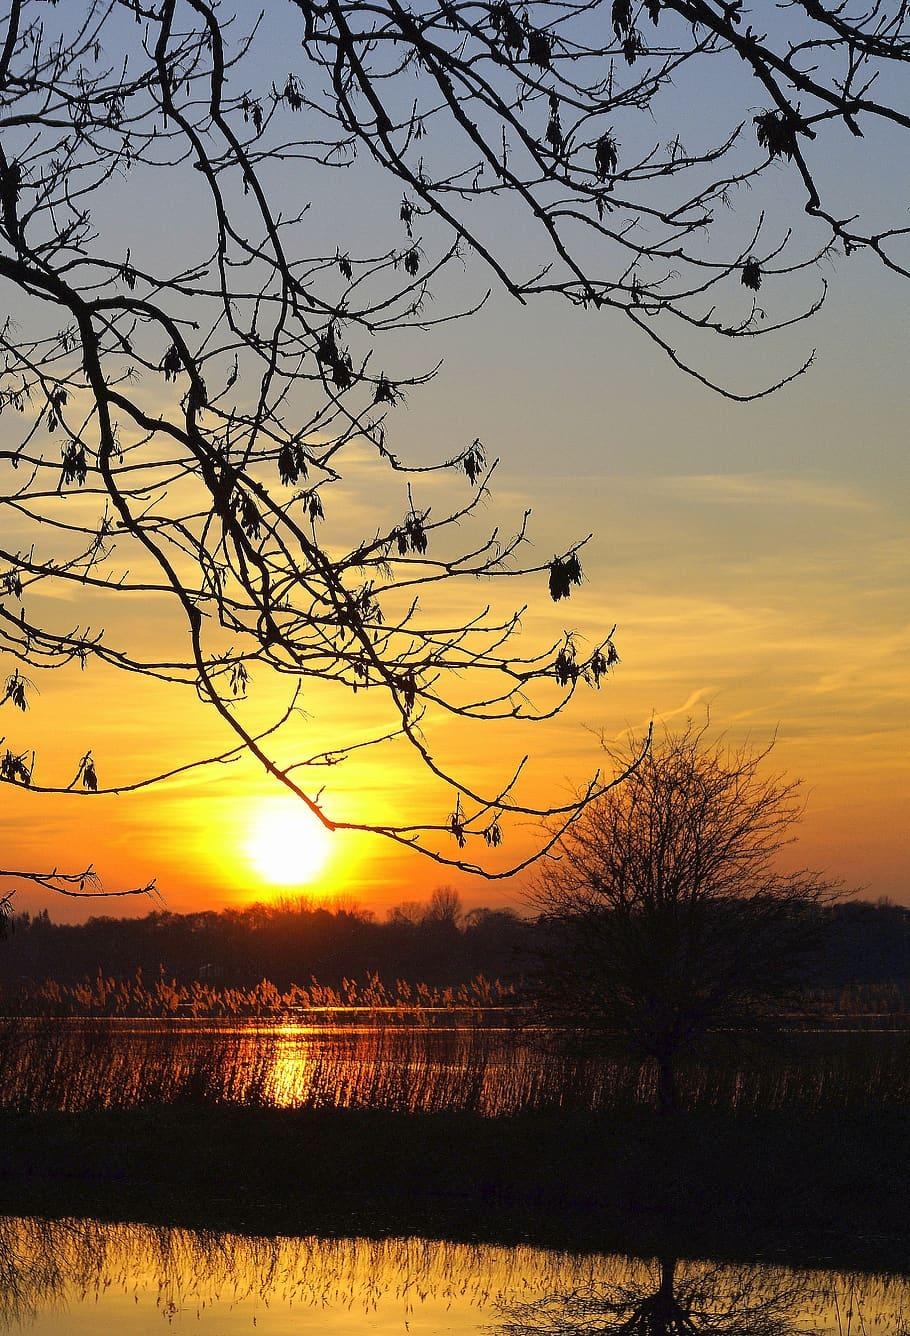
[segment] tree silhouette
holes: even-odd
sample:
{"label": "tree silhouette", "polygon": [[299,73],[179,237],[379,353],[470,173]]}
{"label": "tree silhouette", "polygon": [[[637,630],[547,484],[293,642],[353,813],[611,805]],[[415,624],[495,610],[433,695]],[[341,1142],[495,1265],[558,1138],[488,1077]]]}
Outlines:
{"label": "tree silhouette", "polygon": [[500,1304],[501,1320],[494,1329],[497,1336],[606,1336],[790,1336],[803,1328],[799,1319],[817,1297],[796,1274],[751,1265],[722,1267],[709,1263],[680,1263],[676,1257],[664,1255],[652,1264],[629,1267],[633,1274],[626,1280],[529,1301]]}
{"label": "tree silhouette", "polygon": [[[777,281],[785,303],[794,290],[793,275],[834,254],[869,250],[901,278],[908,274],[904,220],[883,220],[851,190],[857,140],[878,131],[887,154],[910,127],[910,113],[899,93],[900,68],[910,53],[907,13],[901,4],[829,7],[803,0],[775,11],[765,32],[755,28],[740,0],[621,0],[567,5],[439,0],[410,6],[395,0],[305,5],[306,52],[322,74],[332,118],[406,187],[401,216],[409,224],[425,210],[441,215],[516,298],[551,292],[582,306],[617,310],[678,366],[732,399],[757,398],[807,369],[811,355],[779,381],[739,393],[692,359],[702,334],[708,344],[763,336],[814,315],[825,296],[820,280],[773,316],[756,300]],[[516,201],[542,241],[542,267],[528,275],[498,246],[479,203],[503,198]],[[801,210],[819,225],[793,247]],[[446,128],[446,154],[434,153],[440,123]],[[733,209],[742,226],[727,226]]]}
{"label": "tree silhouette", "polygon": [[689,725],[683,732],[664,736],[618,788],[592,801],[573,827],[561,837],[555,857],[542,862],[534,898],[552,927],[556,944],[542,974],[541,1006],[595,1033],[600,1029],[620,1034],[633,1051],[657,1064],[659,1107],[671,1111],[677,1104],[677,1063],[711,1030],[753,1022],[762,1009],[793,987],[821,928],[818,907],[833,900],[839,888],[815,872],[781,872],[778,859],[801,812],[797,783],[761,773],[767,753],[709,744],[704,730]]}
{"label": "tree silhouette", "polygon": [[[330,827],[373,830],[446,864],[481,870],[477,852],[500,845],[508,816],[557,817],[556,833],[604,786],[595,775],[578,800],[549,809],[521,790],[522,764],[484,788],[445,762],[432,739],[440,721],[545,720],[560,711],[582,681],[597,687],[618,659],[608,624],[586,650],[570,631],[537,648],[517,644],[521,614],[492,604],[456,614],[452,586],[535,577],[559,603],[582,581],[579,540],[545,561],[526,561],[527,514],[507,533],[480,527],[495,464],[478,439],[453,441],[436,464],[402,459],[389,442],[391,415],[433,369],[394,370],[403,337],[471,311],[428,307],[434,286],[469,247],[516,298],[543,292],[618,311],[686,367],[669,330],[749,340],[809,316],[825,290],[799,287],[796,305],[767,320],[755,296],[832,252],[867,247],[898,272],[905,228],[862,230],[819,185],[816,156],[876,125],[904,132],[910,121],[872,82],[907,57],[904,9],[878,6],[855,16],[808,2],[777,14],[769,37],[744,24],[741,5],[675,0],[597,5],[430,3],[289,0],[269,6],[268,24],[207,0],[89,0],[60,6],[8,0],[0,30],[0,272],[10,314],[0,333],[0,407],[3,411],[0,647],[12,663],[3,702],[13,712],[31,704],[31,672],[96,662],[193,691],[219,716],[230,742],[214,761],[248,753]],[[343,820],[322,795],[318,776],[355,754],[402,746],[434,778],[440,811]],[[388,174],[403,186],[392,245],[353,230],[361,250],[322,241],[310,213],[359,154],[379,163],[375,236],[385,235]],[[731,60],[751,72],[764,106],[734,113],[708,147],[683,147],[676,100],[687,79]],[[276,742],[296,716],[303,686],[383,700],[382,716],[288,762]],[[738,240],[721,207],[779,167],[791,171],[820,227],[796,255],[785,223],[748,219]],[[58,784],[40,782],[26,737],[0,756],[0,780],[35,790],[104,792],[104,768],[89,750]],[[547,249],[539,266],[523,277],[491,238],[501,205],[533,220]],[[244,707],[254,681],[287,683],[286,707],[264,727]],[[153,196],[170,204],[171,239],[142,225],[141,208]],[[353,521],[345,485],[369,469],[369,519]],[[116,790],[152,783],[201,763],[191,756]],[[164,628],[153,646],[128,631],[155,615]],[[442,506],[435,475],[451,475]],[[693,365],[694,375],[741,396]]]}

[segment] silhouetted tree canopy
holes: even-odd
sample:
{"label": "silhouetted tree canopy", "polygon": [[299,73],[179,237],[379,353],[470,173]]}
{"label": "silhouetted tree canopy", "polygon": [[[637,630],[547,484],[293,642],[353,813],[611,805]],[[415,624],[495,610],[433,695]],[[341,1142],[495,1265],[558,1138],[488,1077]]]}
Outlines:
{"label": "silhouetted tree canopy", "polygon": [[[358,910],[320,907],[299,902],[183,914],[157,910],[140,918],[93,917],[81,924],[54,923],[46,912],[16,914],[0,960],[0,984],[10,996],[23,984],[31,986],[50,980],[69,986],[102,974],[129,981],[139,970],[150,983],[161,975],[185,985],[209,976],[221,985],[251,987],[265,977],[282,989],[315,979],[336,989],[346,977],[361,981],[375,973],[391,988],[397,979],[440,987],[461,986],[480,975],[518,986],[531,978],[538,960],[552,953],[554,924],[549,920],[521,917],[511,910],[480,908],[466,912],[455,931],[439,934],[427,902],[411,902],[392,909],[384,921]],[[826,1013],[906,1013],[910,1004],[910,908],[850,901],[817,909],[820,956],[799,979],[805,990],[801,1003]]]}
{"label": "silhouetted tree canopy", "polygon": [[621,1034],[634,1051],[658,1063],[661,1102],[669,1108],[675,1101],[674,1065],[708,1030],[751,1021],[806,978],[807,956],[818,943],[821,908],[834,899],[839,887],[816,872],[783,872],[779,858],[801,813],[797,783],[762,773],[767,753],[709,743],[705,730],[689,725],[683,732],[666,734],[619,787],[592,802],[557,845],[556,856],[543,861],[534,897],[556,937],[542,980],[541,1004],[545,1013],[571,1020],[594,1033],[601,1028]]}
{"label": "silhouetted tree canopy", "polygon": [[[584,680],[596,687],[618,659],[608,621],[585,647],[569,630],[548,645],[517,644],[520,615],[480,599],[473,613],[450,596],[452,586],[530,575],[560,603],[583,579],[577,539],[551,558],[527,557],[527,515],[509,531],[481,527],[494,459],[478,438],[440,439],[437,462],[402,458],[392,440],[395,408],[434,371],[403,337],[468,312],[429,300],[470,252],[516,298],[548,293],[622,317],[701,379],[742,398],[699,361],[702,338],[749,341],[811,316],[825,293],[814,266],[837,251],[869,250],[903,277],[904,219],[884,219],[853,189],[850,152],[864,134],[864,152],[900,149],[910,122],[900,100],[908,21],[903,5],[792,4],[759,23],[738,3],[686,0],[599,4],[275,0],[264,14],[207,0],[7,1],[0,18],[0,272],[8,317],[0,333],[0,402],[6,422],[1,449],[0,646],[9,663],[2,700],[11,713],[31,705],[34,671],[97,663],[193,691],[219,715],[229,739],[221,759],[247,752],[331,828],[371,829],[445,863],[479,868],[477,853],[500,845],[508,816],[557,817],[557,833],[602,786],[596,775],[578,800],[551,810],[520,787],[522,764],[490,786],[462,774],[433,743],[440,723],[550,718]],[[373,747],[402,748],[429,773],[438,812],[342,816],[321,789],[326,769]],[[14,729],[0,758],[0,781],[37,790],[105,792],[105,765],[91,750],[72,758],[63,780],[44,779],[26,732]],[[288,760],[279,743],[307,686],[349,697],[350,730]],[[359,158],[383,169],[364,178],[362,218],[333,207],[333,184]],[[286,684],[286,706],[263,728],[244,707],[249,691],[275,679]],[[346,485],[369,472],[367,517],[352,515]],[[354,695],[384,702],[359,727]],[[201,758],[176,755],[163,776],[184,772]],[[155,618],[156,643],[128,631]],[[527,222],[529,250],[506,242]],[[449,471],[443,496],[427,474]],[[118,791],[163,778],[144,773]]]}
{"label": "silhouetted tree canopy", "polygon": [[132,979],[138,971],[151,985],[161,974],[182,984],[211,977],[219,985],[251,987],[265,978],[283,990],[292,984],[307,985],[314,976],[320,983],[338,989],[346,978],[363,983],[369,975],[377,975],[391,989],[398,980],[441,987],[464,985],[479,975],[517,985],[536,947],[535,924],[508,911],[483,910],[440,920],[437,901],[431,900],[415,906],[407,916],[393,910],[383,922],[363,910],[321,907],[301,901],[181,915],[159,910],[140,918],[93,917],[83,924],[54,924],[45,913],[15,915],[10,936],[0,956],[0,986],[12,995],[21,983],[39,984],[49,979],[69,986],[102,973],[119,981]]}

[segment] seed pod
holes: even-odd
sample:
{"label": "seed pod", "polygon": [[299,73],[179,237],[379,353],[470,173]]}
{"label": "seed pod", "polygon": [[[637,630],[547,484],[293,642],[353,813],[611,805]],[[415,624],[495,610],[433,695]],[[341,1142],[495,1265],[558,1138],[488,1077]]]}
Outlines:
{"label": "seed pod", "polygon": [[743,267],[741,275],[741,282],[743,286],[757,292],[760,289],[763,275],[758,261],[753,258],[749,258]]}
{"label": "seed pod", "polygon": [[604,180],[607,176],[615,174],[618,164],[618,145],[611,132],[606,132],[597,143],[595,154],[595,167],[599,179]]}

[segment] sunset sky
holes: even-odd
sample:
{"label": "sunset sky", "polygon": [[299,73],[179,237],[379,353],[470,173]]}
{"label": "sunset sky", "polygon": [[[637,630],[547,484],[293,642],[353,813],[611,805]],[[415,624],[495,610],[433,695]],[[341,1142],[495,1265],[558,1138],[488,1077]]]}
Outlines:
{"label": "sunset sky", "polygon": [[[544,562],[590,531],[595,536],[582,553],[585,581],[568,603],[551,604],[543,577],[506,591],[514,606],[530,601],[522,632],[529,646],[570,629],[594,643],[615,624],[620,665],[598,692],[584,689],[562,717],[532,729],[440,730],[441,753],[492,787],[529,751],[528,792],[543,801],[566,801],[602,762],[601,736],[611,745],[709,713],[713,732],[762,748],[777,738],[768,767],[805,780],[806,815],[788,863],[818,867],[872,898],[885,895],[910,905],[910,723],[907,420],[908,291],[865,257],[823,266],[832,291],[813,324],[715,354],[726,383],[747,388],[772,380],[818,349],[810,372],[768,399],[745,405],[727,402],[684,376],[616,314],[573,309],[544,298],[525,307],[497,293],[475,317],[408,342],[406,352],[428,368],[443,356],[441,373],[391,412],[389,430],[397,453],[416,462],[450,454],[477,436],[500,463],[483,519],[507,527],[531,507],[532,558]],[[325,841],[296,824],[294,805],[245,759],[119,797],[47,796],[3,788],[4,867],[77,870],[92,863],[111,890],[156,879],[165,908],[180,911],[242,903],[288,893],[347,898],[379,912],[402,900],[424,899],[440,884],[456,885],[467,905],[521,906],[530,874],[492,884],[435,865],[369,836],[337,835]],[[79,757],[91,747],[102,783],[124,782],[224,750],[231,742],[196,698],[91,665],[33,679],[38,693],[27,721],[5,710],[6,746],[36,746],[42,782],[68,782]],[[415,761],[393,754],[324,772],[326,810],[345,818],[367,811],[377,820],[434,800]],[[370,719],[365,697],[344,701],[307,694],[286,743],[286,758],[331,746]],[[370,531],[373,510],[390,494],[363,459],[345,484],[346,521]],[[23,887],[16,906],[64,916],[148,911],[147,900],[71,904]],[[464,501],[465,480],[449,474],[419,486],[422,505]],[[541,832],[519,823],[506,826],[502,858],[515,859]],[[897,201],[897,171],[878,177],[868,163],[858,188]],[[533,255],[533,238],[503,226],[498,242],[513,259]],[[253,706],[267,724],[287,699],[264,685]],[[129,628],[137,644],[158,634],[154,608]],[[358,186],[339,183],[336,209],[350,221]],[[459,283],[481,295],[489,279],[473,261]],[[488,584],[459,594],[465,612],[491,598]],[[145,220],[153,244],[166,248],[174,237]],[[771,182],[789,189],[785,166]]]}
{"label": "sunset sky", "polygon": [[[598,733],[619,742],[628,730],[641,736],[651,718],[670,725],[709,710],[717,731],[761,746],[778,737],[769,765],[805,780],[806,813],[793,861],[823,867],[865,893],[910,902],[908,882],[908,578],[905,404],[906,302],[869,268],[840,273],[827,309],[813,331],[819,362],[807,376],[769,400],[745,406],[724,403],[686,380],[613,322],[555,308],[513,309],[504,299],[453,337],[439,381],[414,395],[397,416],[402,436],[419,440],[421,433],[476,433],[504,460],[490,510],[505,519],[532,505],[535,542],[546,557],[573,535],[596,534],[585,553],[585,583],[568,604],[553,607],[541,584],[525,624],[527,635],[574,627],[594,635],[616,623],[621,665],[599,692],[581,692],[567,714],[535,733],[534,783],[567,796],[599,762]],[[248,763],[237,763],[130,796],[52,798],[5,790],[4,840],[21,865],[95,866],[111,888],[156,878],[167,908],[217,907],[287,891],[283,864],[268,854],[292,808]],[[42,681],[33,721],[56,749],[75,758],[91,745],[103,780],[128,759],[132,772],[158,769],[226,744],[201,707],[157,687],[72,672]],[[422,898],[443,881],[457,885],[467,904],[521,904],[522,881],[490,884],[439,868],[365,836],[330,838],[322,867],[315,858],[301,889],[314,895],[347,896],[378,911],[402,899]],[[412,766],[360,774],[358,798],[367,803],[419,792],[422,778]],[[479,774],[520,754],[522,743],[502,727],[474,767]],[[97,902],[74,906],[49,900],[55,916],[103,910]],[[536,833],[520,827],[507,830],[507,853]],[[21,892],[21,907],[45,903],[39,893]]]}

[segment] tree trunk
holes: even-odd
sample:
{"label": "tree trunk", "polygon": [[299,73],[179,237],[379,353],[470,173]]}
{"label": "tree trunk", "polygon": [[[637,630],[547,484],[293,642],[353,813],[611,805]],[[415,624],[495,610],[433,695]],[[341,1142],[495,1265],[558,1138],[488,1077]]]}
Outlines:
{"label": "tree trunk", "polygon": [[657,1057],[658,1069],[657,1102],[660,1115],[670,1115],[678,1111],[679,1104],[674,1055],[669,1053],[663,1053]]}

